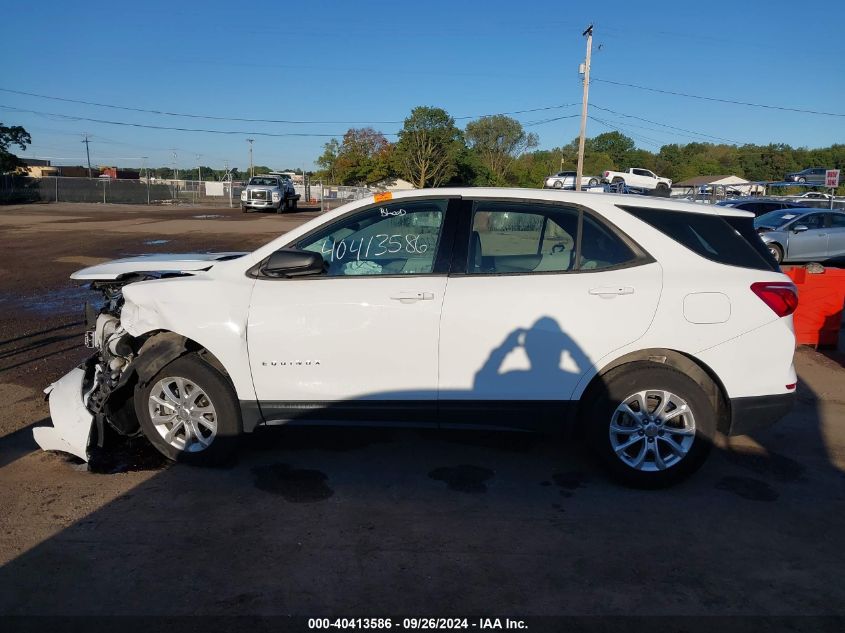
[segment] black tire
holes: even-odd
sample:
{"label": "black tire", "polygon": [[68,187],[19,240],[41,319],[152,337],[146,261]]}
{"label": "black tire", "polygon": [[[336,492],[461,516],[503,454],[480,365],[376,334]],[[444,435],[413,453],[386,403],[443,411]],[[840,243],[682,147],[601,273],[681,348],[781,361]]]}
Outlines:
{"label": "black tire", "polygon": [[247,213],[251,210],[246,205],[242,205],[242,211],[243,213]]}
{"label": "black tire", "polygon": [[620,177],[614,177],[611,182],[611,184],[624,184],[624,179]]}
{"label": "black tire", "polygon": [[591,178],[588,182],[588,186],[595,186],[599,184],[599,181],[595,178]]}
{"label": "black tire", "polygon": [[659,183],[654,191],[654,195],[658,197],[670,197],[670,190],[668,186],[663,183]]}
{"label": "black tire", "polygon": [[806,182],[806,178],[804,177],[799,177],[797,182],[801,184],[805,184]]}
{"label": "black tire", "polygon": [[[235,449],[242,431],[242,422],[238,400],[233,387],[226,377],[195,354],[189,354],[178,358],[167,365],[143,385],[137,387],[134,399],[135,403],[135,412],[144,435],[156,449],[168,459],[200,466],[214,466],[226,463]],[[172,377],[178,377],[191,382],[204,392],[215,410],[216,433],[206,448],[193,452],[182,450],[167,442],[152,421],[149,404],[151,393],[161,381]],[[200,398],[200,404],[207,400]]]}
{"label": "black tire", "polygon": [[291,207],[290,205],[291,210],[296,210],[298,206],[298,200],[296,199],[292,199],[291,202]]}
{"label": "black tire", "polygon": [[275,213],[280,214],[284,213],[287,208],[287,204],[286,200],[282,200],[279,204],[278,208],[277,208]]}
{"label": "black tire", "polygon": [[555,180],[553,184],[553,188],[557,189],[561,189],[563,187],[563,183],[559,180]]}
{"label": "black tire", "polygon": [[784,255],[783,249],[779,244],[773,243],[768,243],[767,245],[768,249],[778,264],[782,263]]}
{"label": "black tire", "polygon": [[[642,361],[628,364],[612,370],[590,389],[580,416],[580,423],[585,426],[587,440],[611,476],[626,486],[649,489],[666,487],[685,479],[702,465],[710,450],[716,427],[716,412],[705,390],[694,380],[682,372],[665,365]],[[694,420],[695,433],[685,455],[664,470],[640,470],[626,463],[613,449],[610,427],[618,407],[631,395],[644,390],[666,390],[685,400]],[[657,467],[652,447],[665,454],[664,432],[660,432],[660,437],[648,437],[648,433],[640,433],[647,456],[651,456],[651,466]],[[667,439],[678,440],[679,436],[669,437],[672,433],[666,433]],[[641,445],[637,444],[632,450],[638,453]],[[637,439],[632,432],[627,438]]]}

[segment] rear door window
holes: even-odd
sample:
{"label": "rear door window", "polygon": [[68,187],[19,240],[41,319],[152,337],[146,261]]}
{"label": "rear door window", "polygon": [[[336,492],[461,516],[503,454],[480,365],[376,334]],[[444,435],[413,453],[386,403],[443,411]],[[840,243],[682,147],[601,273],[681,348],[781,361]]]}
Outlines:
{"label": "rear door window", "polygon": [[632,262],[637,258],[636,251],[611,229],[596,219],[576,208],[538,203],[476,201],[473,205],[473,214],[468,248],[467,269],[468,274],[487,274],[585,271],[603,269]]}

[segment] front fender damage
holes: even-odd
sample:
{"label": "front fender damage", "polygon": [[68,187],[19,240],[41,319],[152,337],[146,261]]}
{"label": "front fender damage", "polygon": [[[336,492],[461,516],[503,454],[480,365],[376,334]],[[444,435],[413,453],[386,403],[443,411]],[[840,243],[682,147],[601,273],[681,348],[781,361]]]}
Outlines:
{"label": "front fender damage", "polygon": [[100,315],[95,339],[100,345],[100,352],[45,389],[49,403],[53,427],[39,427],[33,430],[34,439],[42,449],[63,451],[74,455],[85,461],[90,461],[94,446],[102,447],[108,432],[113,431],[122,436],[132,437],[140,433],[132,402],[135,384],[146,384],[162,367],[189,351],[185,337],[169,332],[159,333],[144,339],[134,339],[122,329],[113,317]]}

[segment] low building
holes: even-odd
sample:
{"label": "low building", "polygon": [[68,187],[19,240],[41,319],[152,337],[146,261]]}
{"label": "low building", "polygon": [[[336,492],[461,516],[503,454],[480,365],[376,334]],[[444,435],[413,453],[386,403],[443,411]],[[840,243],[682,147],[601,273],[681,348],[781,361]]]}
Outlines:
{"label": "low building", "polygon": [[140,172],[136,170],[120,169],[116,167],[100,167],[100,176],[104,176],[113,179],[120,179],[139,180],[140,176]]}
{"label": "low building", "polygon": [[23,166],[16,169],[17,173],[34,178],[52,177],[60,175],[57,167],[52,166],[50,160],[36,159],[31,159],[21,159]]}
{"label": "low building", "polygon": [[412,182],[410,182],[401,178],[390,178],[378,182],[370,186],[371,189],[377,192],[391,192],[396,191],[411,190],[415,188]]}
{"label": "low building", "polygon": [[673,195],[698,195],[715,191],[717,195],[730,190],[746,195],[757,195],[765,192],[765,187],[734,175],[704,175],[672,183]]}

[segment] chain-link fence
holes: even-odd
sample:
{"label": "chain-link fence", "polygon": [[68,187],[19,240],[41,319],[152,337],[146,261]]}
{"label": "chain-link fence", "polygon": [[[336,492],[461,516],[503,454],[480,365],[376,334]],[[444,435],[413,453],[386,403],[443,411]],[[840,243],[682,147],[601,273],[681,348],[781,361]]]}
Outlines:
{"label": "chain-link fence", "polygon": [[373,191],[365,187],[344,186],[336,185],[325,185],[320,183],[314,189],[319,190],[321,210],[325,211],[333,209],[352,201],[364,198],[373,194]]}
{"label": "chain-link fence", "polygon": [[[12,203],[37,202],[115,203],[124,204],[189,204],[207,206],[240,206],[240,195],[246,184],[238,182],[228,182],[177,180],[53,177],[33,178],[18,176],[2,176],[0,180],[0,202]],[[372,190],[362,187],[328,185],[313,181],[293,186],[300,197],[299,206],[319,206],[322,211],[333,209],[346,203],[372,195]]]}

